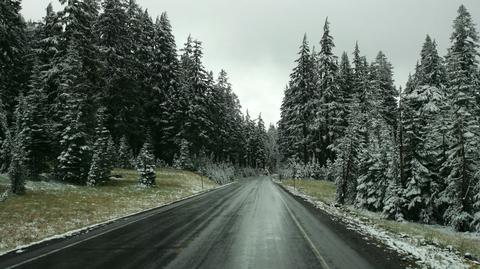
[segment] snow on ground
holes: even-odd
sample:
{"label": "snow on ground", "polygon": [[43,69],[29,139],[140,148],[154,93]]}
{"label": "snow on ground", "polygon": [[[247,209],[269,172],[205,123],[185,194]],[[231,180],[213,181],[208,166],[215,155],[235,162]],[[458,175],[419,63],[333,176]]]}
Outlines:
{"label": "snow on ground", "polygon": [[[163,169],[157,171],[157,186],[153,188],[145,188],[137,184],[137,175],[135,171],[123,170],[115,172],[122,175],[123,179],[112,179],[109,185],[96,188],[72,185],[54,181],[26,182],[27,194],[21,197],[11,196],[5,201],[0,203],[0,256],[13,249],[16,251],[39,242],[70,236],[116,220],[124,217],[168,204],[202,192],[201,179],[198,175],[188,172]],[[204,178],[204,190],[209,190],[218,186],[211,181]],[[8,186],[8,179],[0,177],[0,187]]]}
{"label": "snow on ground", "polygon": [[[28,248],[32,246],[52,240],[66,238],[77,235],[90,232],[92,230],[105,225],[112,223],[121,219],[130,217],[155,208],[156,207],[143,210],[132,213],[126,214],[117,214],[117,216],[110,219],[106,221],[87,226],[82,228],[73,230],[60,234],[48,237],[28,244],[20,245],[13,249],[6,251],[0,252],[0,256],[4,255],[8,253],[14,252],[18,254],[24,252]],[[189,199],[202,194],[205,192],[211,191],[217,189],[223,188],[235,182],[219,186],[205,190],[194,186],[191,190],[193,194],[185,197],[179,194],[176,195],[177,199],[171,202],[165,203],[158,206],[156,208],[167,206],[174,203],[185,200]],[[1,248],[1,241],[0,243],[0,250]]]}
{"label": "snow on ground", "polygon": [[[366,237],[373,237],[378,239],[390,248],[398,252],[415,258],[420,268],[449,269],[457,269],[470,268],[462,257],[451,249],[444,249],[428,243],[424,240],[420,238],[411,237],[404,234],[396,234],[367,223],[368,219],[359,217],[344,209],[338,208],[316,200],[309,196],[299,192],[289,185],[284,187],[294,195],[300,197],[313,204],[318,208],[331,215],[336,219],[346,224],[347,228],[358,232]],[[475,234],[474,236],[479,236]]]}

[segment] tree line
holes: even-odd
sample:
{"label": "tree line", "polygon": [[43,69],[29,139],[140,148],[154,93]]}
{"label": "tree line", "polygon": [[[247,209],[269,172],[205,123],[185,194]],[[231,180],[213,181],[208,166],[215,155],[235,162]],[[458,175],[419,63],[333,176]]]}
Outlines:
{"label": "tree line", "polygon": [[334,180],[337,187],[336,199],[339,204],[350,204],[373,211],[382,212],[387,218],[449,225],[460,231],[480,230],[480,132],[480,73],[478,63],[479,49],[479,37],[471,16],[462,4],[454,21],[448,52],[445,57],[439,56],[436,41],[427,35],[420,53],[420,58],[404,89],[395,89],[393,78],[393,66],[381,50],[371,64],[361,54],[357,42],[351,63],[345,51],[339,59],[333,53],[334,43],[326,20],[319,53],[311,49],[305,36],[283,100],[279,125],[279,144],[283,159],[294,171],[294,176],[320,178]]}
{"label": "tree line", "polygon": [[240,167],[263,167],[267,164],[265,144],[267,134],[261,117],[254,119],[242,113],[239,100],[233,91],[226,72],[222,69],[216,78],[202,63],[202,42],[189,37],[179,53],[177,49],[171,25],[166,12],[154,19],[133,0],[60,0],[63,9],[55,12],[50,4],[43,19],[37,22],[25,22],[20,13],[21,0],[7,0],[0,3],[0,138],[0,172],[8,172],[12,182],[12,191],[19,194],[25,192],[25,180],[39,180],[46,175],[61,181],[93,186],[108,180],[112,167],[132,168],[132,160],[141,173],[140,183],[148,186],[154,184],[154,166],[159,162],[185,169],[198,169],[192,162],[200,156],[206,156],[214,163],[227,163]]}

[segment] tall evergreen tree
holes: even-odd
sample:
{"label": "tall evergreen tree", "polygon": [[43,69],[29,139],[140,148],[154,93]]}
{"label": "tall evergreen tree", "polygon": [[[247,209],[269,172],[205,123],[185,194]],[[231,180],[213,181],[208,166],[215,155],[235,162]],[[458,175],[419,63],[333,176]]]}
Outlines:
{"label": "tall evergreen tree", "polygon": [[88,175],[87,184],[90,186],[94,186],[100,183],[104,182],[108,180],[112,169],[112,162],[110,152],[111,142],[111,137],[110,133],[106,128],[106,107],[102,107],[98,109],[96,117],[97,125],[95,132],[96,139],[93,145],[92,150],[93,155]]}
{"label": "tall evergreen tree", "polygon": [[36,68],[31,80],[32,82],[30,91],[25,100],[26,106],[29,108],[25,111],[21,120],[20,133],[24,138],[25,160],[26,176],[31,180],[39,180],[39,175],[47,170],[47,161],[54,156],[48,155],[50,144],[50,135],[47,117],[47,97],[42,87],[41,72]]}
{"label": "tall evergreen tree", "polygon": [[478,69],[478,36],[471,15],[463,5],[458,10],[458,15],[454,22],[454,30],[451,36],[452,45],[449,49],[446,60],[447,64],[447,97],[450,103],[450,122],[448,135],[451,142],[447,154],[447,160],[442,168],[447,175],[445,189],[440,196],[440,201],[446,205],[444,216],[445,221],[456,229],[462,231],[467,230],[472,220],[472,208],[474,196],[473,192],[475,183],[478,179],[474,176],[478,167],[479,134],[478,103],[476,99],[479,83],[477,75]]}
{"label": "tall evergreen tree", "polygon": [[167,160],[172,160],[176,150],[175,137],[180,124],[176,118],[177,102],[179,95],[179,63],[177,55],[177,50],[170,22],[166,13],[163,13],[156,21],[154,26],[155,36],[154,40],[156,44],[154,50],[152,70],[153,74],[153,87],[155,94],[153,100],[154,105],[153,108],[156,112],[152,114],[155,133],[153,134],[157,143],[156,152],[163,158]]}
{"label": "tall evergreen tree", "polygon": [[5,0],[0,3],[0,16],[1,20],[0,29],[0,91],[7,115],[8,121],[11,122],[16,103],[17,97],[22,90],[26,87],[29,73],[26,65],[25,58],[28,52],[27,51],[28,44],[26,38],[26,25],[20,13],[21,7],[21,0]]}
{"label": "tall evergreen tree", "polygon": [[7,115],[3,104],[0,99],[0,172],[4,173],[7,172],[10,165],[11,156],[12,148],[12,136],[11,131],[8,124]]}
{"label": "tall evergreen tree", "polygon": [[119,168],[128,169],[132,168],[133,154],[131,147],[130,147],[126,136],[122,136],[121,140],[120,138],[118,157],[116,166]]}
{"label": "tall evergreen tree", "polygon": [[8,172],[10,178],[11,184],[11,192],[18,195],[23,195],[26,191],[25,183],[26,179],[25,170],[25,146],[24,148],[25,137],[22,133],[22,120],[25,113],[28,109],[24,96],[20,95],[18,99],[18,103],[14,115],[15,123],[13,129],[13,135],[11,140],[10,149],[11,150],[10,155],[11,159],[10,160]]}
{"label": "tall evergreen tree", "polygon": [[338,79],[338,68],[337,58],[333,52],[334,45],[333,38],[330,34],[329,22],[327,18],[324,27],[324,33],[320,42],[320,51],[318,57],[318,69],[319,73],[318,94],[316,125],[318,129],[318,134],[319,143],[316,147],[320,153],[317,157],[321,165],[325,165],[327,160],[333,161],[335,158],[332,148],[337,141],[342,135],[344,131],[344,127],[342,127],[342,111],[343,97],[340,93],[340,87]]}
{"label": "tall evergreen tree", "polygon": [[437,52],[435,43],[428,35],[421,51],[421,59],[414,76],[408,84],[405,92],[404,111],[401,124],[404,133],[402,147],[403,158],[402,163],[403,186],[406,187],[405,194],[408,204],[406,208],[408,218],[429,223],[434,217],[434,197],[439,191],[439,184],[436,170],[438,157],[436,153],[439,145],[442,141],[438,139],[432,140],[432,136],[439,132],[438,119],[444,98],[443,82],[444,78],[442,62]]}
{"label": "tall evergreen tree", "polygon": [[377,56],[371,67],[371,72],[372,86],[376,96],[380,100],[378,109],[379,109],[387,124],[394,130],[396,129],[397,109],[397,101],[396,101],[398,94],[393,83],[393,68],[391,64],[384,53],[381,50],[377,55]]}
{"label": "tall evergreen tree", "polygon": [[201,148],[209,144],[210,135],[213,133],[211,119],[208,114],[207,105],[207,98],[212,86],[208,82],[208,75],[202,63],[202,51],[201,42],[197,40],[192,40],[190,36],[185,45],[181,59],[181,87],[182,95],[179,101],[182,106],[178,111],[179,117],[182,121],[182,125],[177,136],[180,140],[184,139],[188,140],[191,145],[190,150],[193,155],[198,154]]}
{"label": "tall evergreen tree", "polygon": [[86,123],[88,119],[85,114],[89,110],[85,108],[86,100],[86,89],[89,84],[85,79],[84,75],[81,71],[81,62],[77,49],[69,48],[62,67],[63,74],[60,83],[60,90],[61,94],[58,101],[64,108],[61,112],[62,121],[59,134],[61,151],[57,159],[57,177],[61,180],[78,184],[85,184],[90,163],[90,153],[88,129]]}
{"label": "tall evergreen tree", "polygon": [[156,174],[155,171],[155,159],[153,153],[151,152],[152,146],[146,142],[142,148],[137,158],[137,169],[139,173],[139,183],[143,186],[147,187],[151,187],[155,185]]}
{"label": "tall evergreen tree", "polygon": [[282,145],[286,154],[285,158],[298,157],[306,164],[315,153],[314,144],[315,135],[311,131],[314,118],[316,86],[314,74],[314,70],[315,66],[311,54],[306,34],[299,51],[299,57],[296,61],[297,65],[290,76],[290,80],[288,88],[287,88],[282,106],[282,118],[279,125],[281,140],[284,141]]}

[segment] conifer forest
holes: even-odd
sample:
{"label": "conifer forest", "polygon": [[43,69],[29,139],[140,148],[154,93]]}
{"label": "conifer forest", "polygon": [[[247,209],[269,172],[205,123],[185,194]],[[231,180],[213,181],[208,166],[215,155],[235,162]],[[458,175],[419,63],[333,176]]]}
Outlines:
{"label": "conifer forest", "polygon": [[393,66],[381,50],[370,63],[361,53],[361,40],[356,43],[352,53],[343,53],[340,57],[333,54],[334,39],[326,20],[318,52],[311,49],[306,36],[301,43],[296,64],[285,92],[281,110],[281,119],[278,125],[279,145],[283,160],[290,169],[283,170],[287,175],[299,178],[328,178],[336,183],[336,199],[339,204],[351,204],[371,211],[382,212],[388,219],[417,221],[424,223],[438,223],[451,226],[460,231],[480,230],[480,105],[479,38],[477,29],[468,10],[463,5],[458,8],[458,15],[454,20],[447,56],[438,55],[436,40],[428,35],[419,48],[420,54],[415,69],[404,88],[396,89],[392,78]]}
{"label": "conifer forest", "polygon": [[[362,39],[351,39],[352,50],[336,55],[335,33],[328,17],[318,28],[322,38],[313,42],[304,34],[286,87],[277,89],[283,95],[279,121],[272,124],[243,107],[226,70],[211,71],[205,64],[203,43],[193,33],[185,40],[177,40],[167,12],[154,17],[134,0],[58,0],[60,9],[48,4],[40,21],[27,20],[22,16],[22,0],[0,0],[0,181],[3,177],[8,185],[8,195],[0,187],[0,205],[9,196],[19,200],[29,195],[28,182],[50,182],[101,192],[120,173],[135,173],[135,186],[146,193],[158,187],[159,174],[172,175],[177,171],[199,175],[202,193],[206,178],[227,194],[223,197],[213,190],[206,207],[215,204],[214,210],[226,208],[229,201],[241,204],[238,210],[246,215],[257,211],[245,211],[249,203],[240,203],[241,197],[256,197],[255,203],[265,202],[264,214],[269,220],[300,213],[295,211],[294,198],[286,198],[286,187],[280,187],[282,181],[305,182],[329,181],[335,189],[334,205],[373,212],[392,222],[430,224],[446,227],[460,234],[480,233],[480,37],[474,17],[464,5],[459,6],[455,17],[443,19],[453,21],[449,41],[426,35],[423,44],[418,44],[418,61],[411,63],[412,71],[406,84],[399,87],[394,79],[394,66],[382,50],[372,60],[362,53]],[[290,227],[299,227],[304,237],[313,233],[294,217]],[[276,227],[251,216],[249,227]],[[212,230],[223,232],[230,223]],[[439,44],[449,47],[443,56]],[[316,241],[308,239],[309,245],[315,245]],[[201,268],[192,265],[178,268]],[[242,184],[244,178],[255,178]]]}
{"label": "conifer forest", "polygon": [[178,53],[167,12],[154,19],[134,1],[112,0],[99,1],[93,0],[60,0],[64,10],[54,11],[51,4],[47,7],[44,19],[38,22],[25,22],[20,14],[21,0],[1,1],[0,15],[2,19],[0,88],[1,96],[1,170],[10,174],[13,193],[23,193],[25,180],[38,180],[46,174],[68,183],[95,185],[108,180],[112,167],[141,167],[142,175],[141,183],[148,186],[154,183],[153,168],[158,162],[186,169],[198,170],[201,161],[243,167],[263,167],[267,166],[264,144],[267,134],[262,118],[242,114],[239,101],[232,89],[226,71],[222,70],[216,75],[206,69],[202,62],[202,42],[189,37]]}

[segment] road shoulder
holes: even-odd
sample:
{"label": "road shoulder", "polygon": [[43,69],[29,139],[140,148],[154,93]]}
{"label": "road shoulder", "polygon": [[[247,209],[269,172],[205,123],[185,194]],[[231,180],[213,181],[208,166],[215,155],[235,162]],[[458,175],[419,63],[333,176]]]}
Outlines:
{"label": "road shoulder", "polygon": [[315,198],[295,189],[291,186],[287,186],[277,181],[275,181],[280,187],[292,195],[299,201],[310,204],[318,210],[329,216],[334,222],[341,223],[349,230],[358,233],[366,240],[375,239],[389,249],[407,257],[416,262],[417,267],[422,268],[479,268],[478,265],[461,257],[461,256],[450,249],[443,249],[438,246],[427,243],[420,238],[409,236],[405,234],[397,234],[382,228],[369,221],[369,219],[358,215],[354,212],[344,207],[337,207]]}

